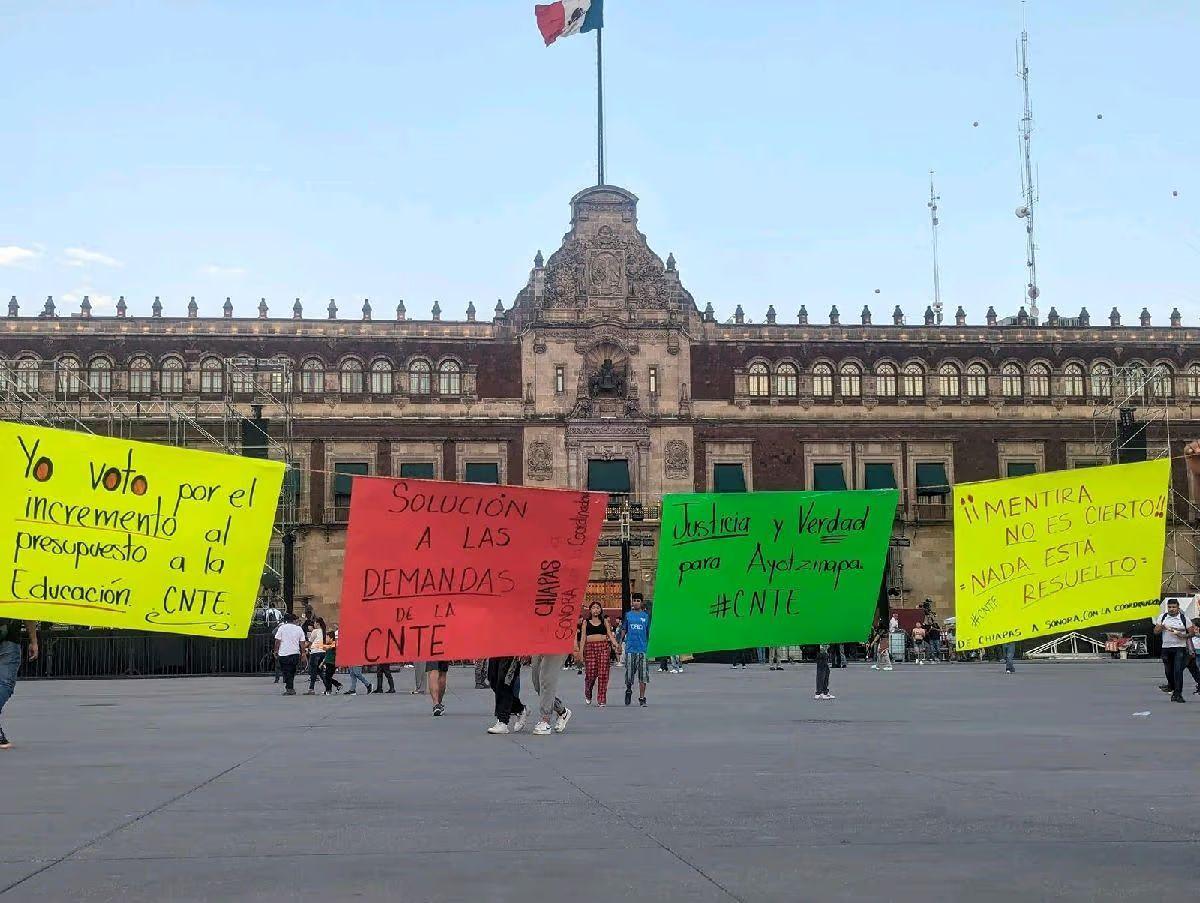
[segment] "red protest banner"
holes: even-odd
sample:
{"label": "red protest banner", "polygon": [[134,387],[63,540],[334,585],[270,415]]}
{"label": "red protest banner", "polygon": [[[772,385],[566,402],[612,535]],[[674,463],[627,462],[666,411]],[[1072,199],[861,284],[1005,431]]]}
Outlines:
{"label": "red protest banner", "polygon": [[571,649],[607,501],[603,493],[402,479],[356,477],[353,484],[343,580],[338,651],[338,664],[368,664],[426,660],[457,660],[545,653],[565,654]]}

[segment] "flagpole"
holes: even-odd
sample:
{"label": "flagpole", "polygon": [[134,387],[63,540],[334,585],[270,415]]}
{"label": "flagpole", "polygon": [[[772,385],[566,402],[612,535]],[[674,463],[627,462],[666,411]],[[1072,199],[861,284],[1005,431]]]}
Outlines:
{"label": "flagpole", "polygon": [[602,61],[602,37],[603,27],[596,28],[597,72],[597,185],[605,185],[604,136],[603,76]]}

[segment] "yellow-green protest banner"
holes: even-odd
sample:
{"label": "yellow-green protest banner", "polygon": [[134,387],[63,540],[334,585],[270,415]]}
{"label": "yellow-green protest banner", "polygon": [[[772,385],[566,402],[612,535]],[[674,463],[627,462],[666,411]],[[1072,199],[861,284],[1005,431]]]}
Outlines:
{"label": "yellow-green protest banner", "polygon": [[282,463],[4,422],[0,422],[0,550],[0,616],[82,625],[228,637],[246,637],[258,590],[285,468]]}
{"label": "yellow-green protest banner", "polygon": [[1171,463],[1166,460],[1055,472],[955,486],[954,555],[957,648],[971,649],[1155,615],[1159,608]]}

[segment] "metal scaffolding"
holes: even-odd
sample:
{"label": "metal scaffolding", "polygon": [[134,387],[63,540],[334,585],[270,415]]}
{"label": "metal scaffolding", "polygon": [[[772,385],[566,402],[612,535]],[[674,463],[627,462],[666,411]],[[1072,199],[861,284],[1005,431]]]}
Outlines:
{"label": "metal scaffolding", "polygon": [[202,373],[199,393],[186,387],[184,373],[180,370],[178,391],[163,392],[161,382],[155,387],[151,370],[116,372],[109,365],[73,366],[53,361],[25,357],[15,360],[0,360],[0,420],[71,430],[92,434],[242,455],[247,453],[247,437],[264,456],[284,462],[288,467],[275,519],[266,569],[284,582],[283,549],[292,541],[298,521],[300,476],[293,447],[293,366],[286,358],[259,359],[241,356],[222,360],[219,385],[213,385],[215,370]]}
{"label": "metal scaffolding", "polygon": [[[1177,437],[1173,435],[1172,414],[1177,387],[1172,380],[1177,379],[1168,368],[1160,365],[1148,367],[1135,364],[1117,368],[1110,376],[1091,375],[1093,395],[1105,399],[1096,403],[1092,411],[1093,441],[1097,455],[1114,463],[1140,456],[1144,445],[1146,460],[1170,459],[1178,440],[1187,441],[1195,436]],[[1200,588],[1200,508],[1185,491],[1178,491],[1173,472],[1169,487],[1168,553],[1163,572],[1162,589],[1164,593],[1185,593]],[[1109,378],[1112,384],[1097,385],[1096,380]]]}

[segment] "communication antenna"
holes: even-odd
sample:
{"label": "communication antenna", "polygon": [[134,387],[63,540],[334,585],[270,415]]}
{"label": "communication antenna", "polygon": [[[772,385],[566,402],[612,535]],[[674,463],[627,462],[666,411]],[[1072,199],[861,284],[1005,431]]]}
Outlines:
{"label": "communication antenna", "polygon": [[1019,129],[1019,134],[1023,158],[1022,181],[1023,204],[1016,209],[1016,216],[1025,221],[1026,235],[1027,294],[1029,301],[1030,322],[1036,326],[1039,320],[1038,301],[1040,294],[1037,282],[1036,253],[1037,247],[1034,228],[1034,213],[1038,198],[1033,172],[1031,145],[1031,137],[1033,130],[1033,118],[1029,87],[1028,48],[1028,35],[1025,25],[1025,5],[1022,1],[1022,30],[1017,50],[1018,64],[1018,76],[1023,82],[1024,110]]}
{"label": "communication antenna", "polygon": [[938,203],[940,196],[935,193],[933,176],[934,172],[930,170],[930,199],[927,205],[930,211],[931,221],[933,262],[933,282],[934,298],[932,307],[935,317],[935,321],[938,326],[942,325],[943,319],[943,306],[940,294],[940,275],[938,257]]}

